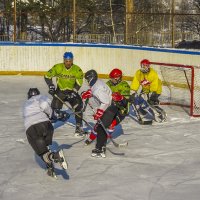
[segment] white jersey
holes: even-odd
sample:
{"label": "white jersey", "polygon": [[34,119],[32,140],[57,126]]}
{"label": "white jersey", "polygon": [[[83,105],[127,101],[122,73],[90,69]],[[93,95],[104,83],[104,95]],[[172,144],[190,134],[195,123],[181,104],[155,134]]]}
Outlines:
{"label": "white jersey", "polygon": [[25,102],[23,109],[23,114],[25,130],[27,130],[30,126],[41,122],[48,121],[49,121],[49,116],[50,118],[52,114],[52,110],[50,105],[51,103],[50,99],[46,96],[38,95],[34,96],[33,96]]}
{"label": "white jersey", "polygon": [[112,92],[108,85],[104,82],[102,80],[98,79],[95,84],[91,87],[92,94],[95,100],[97,100],[99,104],[100,104],[99,109],[101,109],[105,111],[111,104],[112,100]]}

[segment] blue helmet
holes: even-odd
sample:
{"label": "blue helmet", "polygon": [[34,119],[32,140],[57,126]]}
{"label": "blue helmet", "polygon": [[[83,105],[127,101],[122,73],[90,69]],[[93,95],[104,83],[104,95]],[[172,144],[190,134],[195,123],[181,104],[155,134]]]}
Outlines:
{"label": "blue helmet", "polygon": [[63,56],[64,59],[73,59],[73,53],[71,52],[65,52]]}

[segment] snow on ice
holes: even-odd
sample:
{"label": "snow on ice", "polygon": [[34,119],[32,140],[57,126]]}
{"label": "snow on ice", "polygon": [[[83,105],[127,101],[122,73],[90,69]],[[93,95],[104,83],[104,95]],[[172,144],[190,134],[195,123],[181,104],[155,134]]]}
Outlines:
{"label": "snow on ice", "polygon": [[[153,123],[153,125],[140,125],[134,120],[128,117],[117,127],[113,136],[116,142],[121,142],[128,141],[129,145],[125,148],[115,148],[112,143],[108,143],[107,157],[98,159],[90,157],[91,151],[94,147],[94,143],[89,146],[84,146],[83,139],[74,138],[74,118],[72,116],[67,123],[56,123],[52,149],[63,148],[69,167],[66,172],[60,169],[59,165],[56,165],[56,171],[58,175],[58,180],[54,180],[46,175],[42,161],[34,153],[27,141],[24,129],[22,115],[22,106],[27,97],[27,92],[30,87],[38,87],[42,94],[48,95],[48,89],[44,81],[43,77],[25,76],[0,76],[0,111],[1,109],[0,121],[0,200],[41,200],[45,199],[52,200],[139,200],[199,200],[200,192],[200,118],[190,118],[183,110],[177,110],[172,107],[167,106],[163,106],[168,115],[167,121],[163,123]],[[92,112],[88,107],[83,117],[93,125]],[[87,87],[85,85],[82,90]]]}

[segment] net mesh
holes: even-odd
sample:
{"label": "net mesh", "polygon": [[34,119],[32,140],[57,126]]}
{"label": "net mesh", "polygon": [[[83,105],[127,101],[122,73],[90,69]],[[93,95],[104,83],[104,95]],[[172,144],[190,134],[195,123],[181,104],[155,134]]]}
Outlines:
{"label": "net mesh", "polygon": [[181,107],[192,116],[200,116],[200,69],[199,67],[191,66],[187,66],[174,64],[160,63],[151,63],[152,67],[158,72],[159,76],[163,83],[163,91],[160,99],[162,104],[166,104],[179,106]]}

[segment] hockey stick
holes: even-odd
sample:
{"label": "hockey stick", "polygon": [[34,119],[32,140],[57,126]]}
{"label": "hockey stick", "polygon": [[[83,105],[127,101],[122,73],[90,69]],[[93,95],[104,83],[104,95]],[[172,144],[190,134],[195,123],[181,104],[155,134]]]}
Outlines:
{"label": "hockey stick", "polygon": [[93,129],[93,127],[83,118],[76,112],[74,112],[76,111],[72,108],[65,102],[59,97],[55,94],[54,95],[55,97],[63,103],[66,107],[72,111],[72,115],[73,114],[77,116],[83,120],[87,125]]}
{"label": "hockey stick", "polygon": [[[147,121],[143,120],[143,119],[140,114],[138,110],[137,105],[134,104],[134,102],[132,102],[128,99],[127,98],[128,101],[132,106],[135,113],[136,119],[137,117],[137,122],[142,125],[151,125],[152,124],[152,120],[145,120]],[[128,115],[133,119],[134,119],[133,115],[132,115],[129,113]],[[126,98],[126,96],[129,97],[132,95],[124,95]],[[146,110],[143,111],[148,112]]]}
{"label": "hockey stick", "polygon": [[82,112],[85,112],[87,105],[89,101],[89,99],[86,99],[85,103],[84,104],[84,108],[83,106]]}
{"label": "hockey stick", "polygon": [[[59,97],[55,94],[54,96],[59,100],[68,108],[73,111],[72,112],[72,113],[79,117],[81,116],[79,115],[75,112],[74,111],[71,107],[66,104],[66,102],[65,102]],[[127,141],[126,143],[119,144],[115,142],[112,138],[109,139],[113,142],[114,146],[118,147],[127,146],[128,145]],[[83,117],[82,119],[87,125],[89,127],[93,130],[93,126],[88,123]],[[110,137],[109,133],[108,133],[103,125],[104,124],[101,124],[102,126],[105,130],[107,134],[108,136],[109,134],[109,138]],[[89,102],[88,100],[88,104],[91,106],[89,103]]]}
{"label": "hockey stick", "polygon": [[[110,139],[114,146],[120,148],[118,147],[123,147],[128,146],[128,142],[123,143],[119,143],[115,142],[111,136],[107,131],[104,125],[100,119],[99,118],[98,122],[102,127],[106,133],[109,139]],[[94,114],[95,112],[95,111],[92,105],[88,102],[88,104],[92,110],[93,112]]]}

